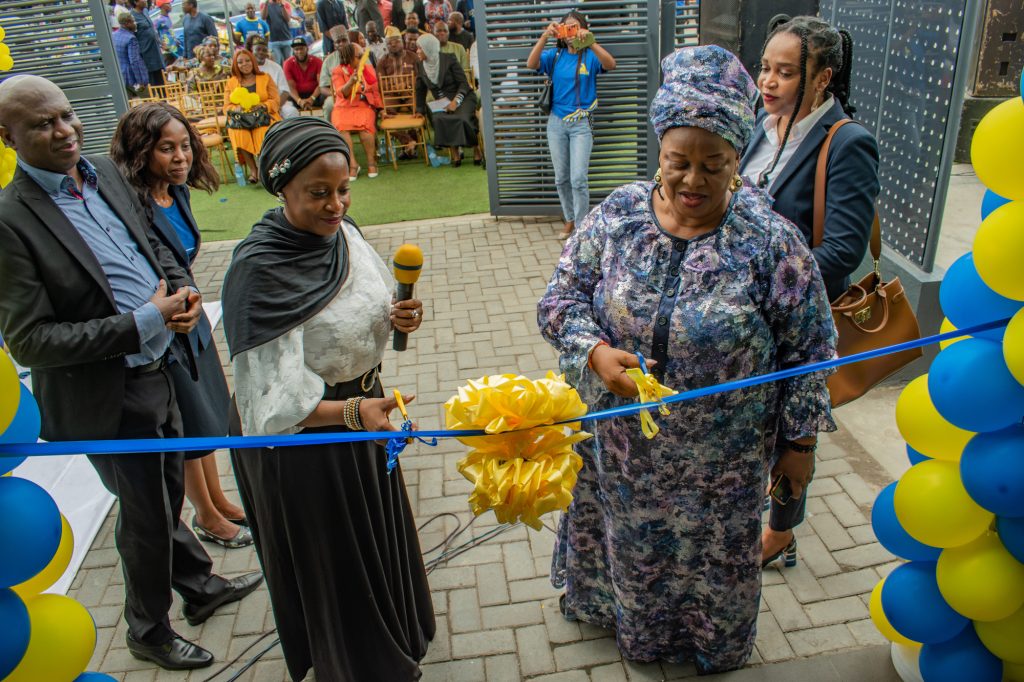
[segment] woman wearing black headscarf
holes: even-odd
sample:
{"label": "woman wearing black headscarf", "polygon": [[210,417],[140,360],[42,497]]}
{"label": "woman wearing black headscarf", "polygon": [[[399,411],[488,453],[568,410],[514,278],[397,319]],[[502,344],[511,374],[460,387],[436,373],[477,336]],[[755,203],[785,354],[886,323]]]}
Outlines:
{"label": "woman wearing black headscarf", "polygon": [[[260,179],[265,188],[283,201],[283,207],[269,211],[237,247],[225,279],[223,300],[225,329],[234,371],[236,412],[232,432],[255,435],[394,429],[387,418],[396,405],[394,398],[384,399],[378,371],[387,338],[393,329],[409,333],[419,328],[423,304],[415,300],[392,303],[393,279],[386,266],[348,218],[350,151],[332,125],[315,117],[297,117],[274,126],[267,135],[260,158]],[[410,680],[419,678],[419,663],[436,628],[417,535],[400,467],[388,475],[384,448],[372,442],[238,450],[232,452],[240,492],[266,578],[287,667],[294,680],[304,679],[311,666],[319,680]]]}

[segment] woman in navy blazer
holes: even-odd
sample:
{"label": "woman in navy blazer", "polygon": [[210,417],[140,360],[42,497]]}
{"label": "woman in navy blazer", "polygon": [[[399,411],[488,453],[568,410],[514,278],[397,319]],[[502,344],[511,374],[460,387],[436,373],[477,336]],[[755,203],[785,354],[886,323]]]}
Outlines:
{"label": "woman in navy blazer", "polygon": [[[764,188],[774,199],[773,209],[796,225],[810,245],[812,241],[815,178],[818,154],[832,125],[855,112],[848,100],[852,58],[852,41],[848,33],[837,30],[818,18],[779,16],[773,19],[763,53],[758,85],[764,101],[753,136],[741,160],[740,173],[751,183]],[[862,125],[845,125],[832,138],[827,160],[827,185],[823,240],[812,251],[832,301],[849,288],[851,275],[863,261],[868,245],[880,186],[878,176],[879,153],[875,138]],[[792,529],[803,520],[806,496],[798,484],[791,484],[793,500],[784,506],[772,499],[769,527],[762,533],[764,564],[784,555],[787,567],[796,564],[796,543]],[[777,467],[772,473],[773,483],[786,473]]]}
{"label": "woman in navy blazer", "polygon": [[[189,186],[215,192],[219,182],[201,140],[180,111],[165,103],[147,103],[133,109],[121,119],[112,141],[111,156],[139,194],[152,230],[171,251],[180,265],[192,276],[191,267],[201,246],[201,235],[191,210]],[[230,397],[218,352],[213,339],[211,323],[205,313],[189,338],[200,375],[194,382],[180,366],[170,366],[185,437],[227,435]],[[221,488],[213,451],[186,453],[184,475],[186,493],[196,512],[192,522],[193,529],[200,538],[230,548],[244,547],[254,541],[245,521],[243,509],[228,500]]]}

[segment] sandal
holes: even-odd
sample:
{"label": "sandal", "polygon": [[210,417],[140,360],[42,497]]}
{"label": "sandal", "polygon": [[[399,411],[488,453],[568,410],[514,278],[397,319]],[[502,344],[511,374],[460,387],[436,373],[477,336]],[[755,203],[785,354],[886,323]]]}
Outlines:
{"label": "sandal", "polygon": [[368,175],[367,177],[372,179],[378,177],[379,174],[376,166],[370,166],[368,170]]}
{"label": "sandal", "polygon": [[247,179],[248,184],[258,184],[258,179],[253,175],[249,175]]}
{"label": "sandal", "polygon": [[354,173],[349,177],[350,182],[352,182],[356,181],[359,174],[361,170],[361,166],[357,166]]}
{"label": "sandal", "polygon": [[253,538],[251,530],[248,526],[239,526],[238,532],[231,538],[223,538],[214,534],[200,525],[196,516],[193,516],[192,523],[192,528],[198,538],[201,540],[218,544],[229,549],[241,548],[253,544]]}
{"label": "sandal", "polygon": [[570,221],[565,223],[563,230],[559,233],[558,238],[561,240],[565,240],[569,238],[573,232],[575,228],[574,222]]}

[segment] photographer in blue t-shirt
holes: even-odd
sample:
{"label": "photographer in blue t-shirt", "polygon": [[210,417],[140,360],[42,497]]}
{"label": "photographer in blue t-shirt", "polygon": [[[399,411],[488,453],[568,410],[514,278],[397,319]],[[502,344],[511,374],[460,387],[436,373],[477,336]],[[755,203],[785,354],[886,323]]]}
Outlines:
{"label": "photographer in blue t-shirt", "polygon": [[[596,80],[598,73],[612,71],[616,66],[615,58],[596,42],[594,34],[588,30],[588,21],[582,13],[572,10],[558,23],[550,23],[533,48],[527,60],[527,67],[538,71],[551,79],[551,111],[547,124],[547,136],[555,174],[555,180],[565,223],[560,238],[566,239],[589,211],[588,169],[593,140],[591,116],[597,105]],[[557,47],[544,49],[549,38],[557,38]]]}

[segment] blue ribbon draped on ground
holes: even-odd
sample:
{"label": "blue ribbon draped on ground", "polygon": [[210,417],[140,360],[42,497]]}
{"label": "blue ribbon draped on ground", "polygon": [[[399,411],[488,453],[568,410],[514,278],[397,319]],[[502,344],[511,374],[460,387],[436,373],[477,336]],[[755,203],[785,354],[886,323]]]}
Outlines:
{"label": "blue ribbon draped on ground", "polygon": [[[83,454],[115,454],[188,451],[206,451],[218,449],[280,447],[377,440],[407,439],[451,438],[488,435],[482,430],[445,430],[423,431],[400,430],[379,432],[347,432],[260,436],[201,437],[183,438],[77,441],[13,444],[0,444],[0,457],[49,456]],[[1011,320],[1007,318],[844,357],[726,382],[712,386],[685,391],[663,399],[663,403],[676,403],[790,378],[937,343],[1007,326]],[[658,408],[658,403],[634,403],[587,414],[570,422],[586,422],[636,414],[642,410]]]}

